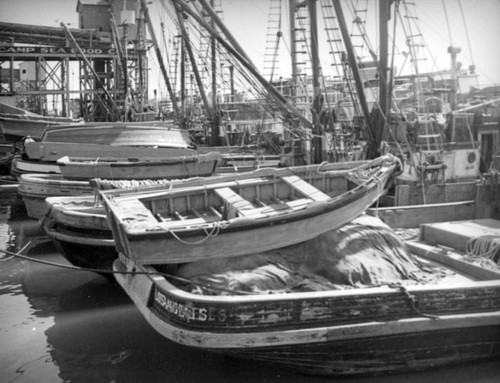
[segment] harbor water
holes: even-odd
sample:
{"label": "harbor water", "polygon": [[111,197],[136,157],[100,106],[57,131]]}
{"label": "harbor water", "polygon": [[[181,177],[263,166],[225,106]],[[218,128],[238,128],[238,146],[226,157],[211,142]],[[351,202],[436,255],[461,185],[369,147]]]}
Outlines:
{"label": "harbor water", "polygon": [[232,358],[199,350],[195,350],[172,343],[155,332],[147,323],[120,287],[93,273],[62,268],[57,264],[68,264],[39,229],[39,223],[25,216],[22,207],[0,206],[0,249],[15,253],[27,245],[22,254],[52,264],[45,264],[15,257],[0,262],[0,382],[196,382],[330,382],[369,383],[423,382],[486,383],[500,382],[500,363],[492,361],[389,376],[340,379],[306,376],[276,366]]}

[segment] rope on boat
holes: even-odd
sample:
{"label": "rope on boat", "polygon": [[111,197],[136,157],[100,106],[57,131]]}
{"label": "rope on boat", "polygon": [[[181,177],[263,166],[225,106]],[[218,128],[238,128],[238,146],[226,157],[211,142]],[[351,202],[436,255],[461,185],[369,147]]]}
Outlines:
{"label": "rope on boat", "polygon": [[200,240],[196,241],[186,241],[181,238],[177,235],[175,231],[171,230],[167,231],[172,234],[172,236],[180,242],[189,245],[197,245],[203,243],[209,239],[209,238],[217,236],[219,233],[221,228],[224,229],[228,227],[228,223],[226,222],[214,222],[212,229],[208,232],[207,228],[203,227],[203,231],[205,232],[206,236]]}
{"label": "rope on boat", "polygon": [[399,289],[405,296],[409,302],[411,307],[415,313],[416,313],[421,316],[432,319],[439,319],[439,316],[430,314],[423,313],[419,308],[419,303],[414,295],[413,295],[408,291],[406,287],[398,283],[393,283],[395,284],[389,284],[388,286],[392,288]]}
{"label": "rope on boat", "polygon": [[[0,252],[9,256],[5,258],[0,258],[0,261],[6,261],[15,257],[25,260],[50,266],[62,268],[77,271],[86,271],[101,274],[139,275],[157,275],[184,283],[195,285],[204,290],[211,291],[217,291],[226,292],[237,295],[254,295],[254,293],[245,291],[225,289],[220,287],[204,285],[191,280],[167,273],[158,271],[153,272],[149,271],[140,271],[136,270],[126,271],[119,271],[104,269],[89,268],[81,267],[43,260],[20,254],[33,243],[30,240],[23,248],[16,253],[1,249]],[[409,301],[410,305],[414,312],[421,316],[432,319],[439,319],[439,316],[424,313],[420,311],[418,302],[415,296],[410,293],[406,288],[406,287],[398,283],[387,284],[387,286],[391,288],[399,289]],[[375,287],[385,286],[384,285],[372,286]]]}
{"label": "rope on boat", "polygon": [[[0,258],[0,262],[6,261],[11,259],[15,257],[22,257],[21,253],[31,246],[33,244],[33,240],[29,240],[17,253],[11,252],[7,250],[0,249],[0,253],[1,251],[9,256],[5,258]],[[46,222],[49,218],[52,207],[49,207],[48,211],[40,222],[38,229],[34,236],[35,237],[36,237],[43,232],[43,228]]]}
{"label": "rope on boat", "polygon": [[[167,273],[158,271],[153,272],[149,271],[140,271],[136,270],[126,271],[120,271],[103,269],[80,267],[71,265],[63,264],[56,262],[43,260],[20,254],[27,249],[32,243],[30,240],[23,248],[16,253],[6,250],[0,248],[0,253],[4,253],[8,256],[4,258],[0,258],[0,262],[10,260],[14,258],[20,258],[29,261],[55,267],[77,271],[86,271],[101,274],[108,274],[112,275],[116,274],[127,275],[157,275],[184,283],[195,285],[206,291],[215,291],[226,292],[237,295],[254,295],[254,293],[246,291],[226,289],[214,286],[201,284],[191,280]],[[387,286],[395,289],[399,289],[409,301],[410,305],[414,312],[421,316],[432,319],[439,319],[439,316],[423,313],[419,308],[419,303],[416,299],[416,297],[409,292],[406,287],[399,283],[393,283],[389,284],[383,284],[371,287],[376,287]]]}
{"label": "rope on boat", "polygon": [[153,272],[149,271],[139,271],[135,270],[127,271],[118,271],[107,269],[102,269],[81,267],[59,263],[58,262],[48,261],[27,256],[20,253],[24,251],[32,244],[31,239],[23,248],[16,253],[6,250],[0,248],[0,253],[4,253],[8,256],[4,258],[0,258],[0,262],[7,261],[16,258],[21,258],[21,259],[49,266],[72,270],[75,271],[86,271],[101,274],[107,274],[114,275],[112,274],[131,275],[159,275],[183,283],[195,285],[206,291],[215,291],[226,292],[237,295],[251,295],[254,293],[245,291],[224,289],[224,288],[208,285],[203,285],[194,281],[164,272],[157,271]]}
{"label": "rope on boat", "polygon": [[496,263],[500,263],[500,237],[493,235],[485,235],[483,236],[473,237],[467,241],[466,246],[466,254],[470,256],[477,257],[484,257],[496,262]]}

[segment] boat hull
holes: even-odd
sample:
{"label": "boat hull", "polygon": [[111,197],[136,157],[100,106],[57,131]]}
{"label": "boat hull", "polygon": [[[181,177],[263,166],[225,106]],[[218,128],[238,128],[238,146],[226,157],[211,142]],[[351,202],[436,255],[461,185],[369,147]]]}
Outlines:
{"label": "boat hull", "polygon": [[[335,375],[348,375],[385,374],[500,357],[500,282],[496,281],[443,286],[411,286],[405,290],[395,287],[380,287],[342,291],[218,297],[194,295],[178,289],[161,276],[140,274],[120,274],[125,271],[152,272],[152,268],[134,264],[121,255],[114,265],[115,277],[153,328],[169,340],[185,345],[225,354],[280,364],[312,374]],[[408,293],[420,304],[418,310],[411,306]]]}
{"label": "boat hull", "polygon": [[0,130],[7,141],[18,141],[25,137],[29,136],[34,139],[40,139],[47,128],[53,126],[58,126],[79,125],[83,124],[83,119],[79,119],[75,120],[70,118],[56,117],[49,117],[36,115],[32,116],[30,115],[23,116],[12,116],[0,115]]}
{"label": "boat hull", "polygon": [[[190,227],[188,221],[181,221],[179,225],[186,225],[182,231],[163,227],[140,200],[128,201],[118,208],[119,200],[111,199],[104,194],[104,200],[110,225],[119,251],[141,264],[175,263],[221,257],[227,257],[258,253],[296,244],[313,238],[321,234],[341,227],[361,214],[376,201],[385,191],[385,186],[397,165],[391,163],[379,176],[376,181],[371,179],[365,184],[356,187],[349,191],[342,189],[342,194],[334,198],[323,195],[326,200],[313,202],[297,209],[288,209],[283,212],[272,206],[268,207],[270,213],[245,217],[223,220]],[[139,218],[136,223],[133,218],[128,218],[131,212]],[[339,177],[337,181],[347,182],[345,178]]]}
{"label": "boat hull", "polygon": [[47,222],[44,226],[45,233],[50,237],[56,248],[72,265],[99,273],[105,273],[107,277],[111,276],[107,272],[111,271],[113,262],[117,259],[118,255],[116,251],[114,241],[110,231],[89,230],[83,231],[76,231],[71,228],[67,228],[56,225]]}
{"label": "boat hull", "polygon": [[379,192],[375,189],[362,198],[354,205],[346,205],[326,213],[320,211],[316,214],[291,221],[281,222],[271,222],[267,225],[244,226],[235,230],[219,228],[216,234],[212,236],[205,232],[186,238],[178,238],[171,235],[164,236],[160,235],[156,236],[152,235],[146,240],[131,238],[127,241],[127,253],[138,262],[155,263],[162,263],[167,259],[171,262],[194,261],[213,257],[236,256],[268,251],[273,249],[285,247],[311,239],[325,232],[339,228],[361,214],[378,199]]}
{"label": "boat hull", "polygon": [[47,197],[60,196],[70,196],[93,195],[93,190],[88,181],[73,181],[65,180],[61,175],[39,174],[22,174],[19,179],[20,181],[18,189],[18,193],[22,196],[29,217],[36,219],[42,218],[46,216],[49,208],[45,200]]}
{"label": "boat hull", "polygon": [[117,180],[144,179],[179,179],[202,176],[209,176],[214,173],[217,163],[217,159],[202,161],[198,161],[197,156],[190,157],[174,157],[170,159],[161,161],[130,161],[126,162],[116,161],[117,162],[98,161],[100,160],[76,162],[71,161],[65,162],[64,158],[57,161],[64,177],[70,180],[89,180],[93,178],[113,179]]}
{"label": "boat hull", "polygon": [[37,161],[28,160],[24,159],[19,155],[15,155],[12,160],[11,170],[11,174],[20,180],[21,175],[26,174],[61,174],[60,166],[53,162]]}

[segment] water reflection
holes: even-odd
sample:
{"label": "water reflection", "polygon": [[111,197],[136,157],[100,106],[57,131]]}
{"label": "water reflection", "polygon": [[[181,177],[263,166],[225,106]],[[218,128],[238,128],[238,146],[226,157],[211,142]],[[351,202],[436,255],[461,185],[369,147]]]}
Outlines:
{"label": "water reflection", "polygon": [[[332,379],[303,376],[275,366],[236,359],[180,346],[170,342],[155,332],[146,322],[119,286],[96,274],[66,269],[18,259],[0,263],[0,345],[0,381],[5,382],[181,382],[302,382],[330,382]],[[336,382],[364,383],[429,382],[496,382],[500,374],[496,361],[425,372],[376,378],[336,379]],[[25,253],[33,258],[49,262],[67,264],[64,258],[58,254],[50,242],[40,235],[38,224],[31,220],[10,217],[7,213],[7,218],[0,215],[0,248],[15,251],[35,239]]]}

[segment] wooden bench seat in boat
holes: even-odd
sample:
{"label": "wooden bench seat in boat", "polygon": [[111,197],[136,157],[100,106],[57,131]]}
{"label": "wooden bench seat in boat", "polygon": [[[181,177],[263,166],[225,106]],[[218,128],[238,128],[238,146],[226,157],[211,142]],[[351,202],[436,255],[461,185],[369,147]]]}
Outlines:
{"label": "wooden bench seat in boat", "polygon": [[303,198],[290,201],[266,205],[260,207],[256,207],[249,201],[245,199],[231,189],[229,188],[221,188],[214,191],[226,202],[228,203],[230,210],[227,215],[228,220],[237,216],[250,217],[250,216],[263,215],[268,216],[274,214],[278,214],[281,212],[293,210],[299,210],[314,201],[310,198]]}
{"label": "wooden bench seat in boat", "polygon": [[330,197],[312,185],[297,176],[293,175],[291,176],[287,176],[281,177],[283,181],[289,185],[294,189],[298,191],[306,197],[310,198],[315,201],[326,201],[330,199]]}
{"label": "wooden bench seat in boat", "polygon": [[238,215],[245,215],[245,211],[251,211],[256,210],[252,203],[245,199],[241,196],[228,187],[221,188],[215,189],[216,194],[222,198],[226,202],[228,206],[227,218],[231,218]]}

